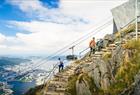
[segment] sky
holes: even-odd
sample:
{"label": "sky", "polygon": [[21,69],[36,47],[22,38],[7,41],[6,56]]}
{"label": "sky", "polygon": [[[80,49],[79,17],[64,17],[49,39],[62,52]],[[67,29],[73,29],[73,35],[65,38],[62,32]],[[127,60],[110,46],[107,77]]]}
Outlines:
{"label": "sky", "polygon": [[[95,34],[94,31],[96,32],[96,28],[104,24],[112,19],[111,9],[116,7],[122,4],[128,0],[0,0],[0,55],[49,55],[55,52],[76,40],[85,35],[93,31],[93,34],[88,37],[87,39],[83,40],[81,44],[75,47],[76,54],[87,47],[88,47],[88,43],[90,39],[94,36],[96,37],[96,40],[103,37],[105,34],[109,34],[112,33],[113,29],[111,28],[113,28],[112,24],[111,24],[104,29]],[[65,53],[70,53],[70,50],[67,52]]]}

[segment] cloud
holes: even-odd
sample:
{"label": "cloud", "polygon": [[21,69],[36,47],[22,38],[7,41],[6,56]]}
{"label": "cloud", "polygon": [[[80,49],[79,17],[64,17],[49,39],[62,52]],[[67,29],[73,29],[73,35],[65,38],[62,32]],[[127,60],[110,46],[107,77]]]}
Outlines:
{"label": "cloud", "polygon": [[6,37],[0,33],[0,43],[3,43],[5,41]]}
{"label": "cloud", "polygon": [[47,54],[50,54],[55,51],[70,43],[71,42],[81,36],[81,33],[79,32],[75,32],[72,27],[71,25],[66,27],[65,25],[59,24],[59,25],[55,23],[51,23],[40,21],[23,22],[15,21],[10,21],[9,24],[15,27],[17,27],[21,29],[19,30],[31,32],[29,33],[31,34],[17,33],[15,37],[5,36],[1,34],[0,37],[0,41],[1,45],[0,48],[4,48],[0,50],[0,51],[4,49],[7,50],[5,49],[9,50],[5,52],[9,53],[13,52],[14,52],[14,54],[21,52],[22,54],[26,52],[27,54],[30,53],[30,54],[34,52],[37,53],[43,53],[47,52]]}
{"label": "cloud", "polygon": [[21,30],[24,29],[25,31],[29,31],[32,33],[30,34],[17,33],[17,35],[16,35],[20,40],[24,42],[28,45],[35,46],[39,46],[40,48],[53,47],[64,46],[62,45],[68,41],[72,42],[70,41],[74,40],[70,38],[73,36],[75,40],[80,34],[80,32],[75,32],[72,27],[71,29],[69,28],[73,26],[67,26],[67,27],[64,25],[59,24],[59,25],[55,23],[48,23],[40,21],[33,21],[31,22],[15,22],[16,26],[21,28]]}
{"label": "cloud", "polygon": [[10,0],[10,1],[8,0],[7,2],[12,5],[19,7],[20,10],[24,12],[29,16],[38,20],[44,21],[51,22],[59,24],[77,24],[81,23],[86,24],[88,23],[88,20],[81,17],[82,16],[66,15],[66,14],[61,12],[61,8],[50,9],[47,7],[43,6],[43,3],[38,0],[28,0],[30,1],[22,0]]}
{"label": "cloud", "polygon": [[[81,37],[82,36],[94,30],[96,28],[91,29],[91,26],[93,25],[86,25],[88,26],[83,25],[75,26],[75,27],[72,25],[66,26],[62,24],[50,23],[42,21],[33,21],[29,22],[19,21],[10,21],[10,25],[13,25],[14,27],[18,27],[22,30],[31,32],[29,33],[31,34],[18,33],[17,32],[16,37],[11,37],[2,35],[5,40],[3,40],[3,43],[2,43],[0,48],[3,48],[2,51],[3,53],[4,49],[9,51],[5,51],[11,53],[11,52],[15,54],[19,53],[24,54],[24,53],[29,54],[50,54],[58,50]],[[90,35],[89,38],[84,41],[80,45],[76,46],[76,52],[78,55],[79,51],[80,51],[88,46],[88,42],[90,39],[90,37],[95,36],[96,38],[97,39],[104,36],[107,33],[111,33],[112,31],[112,26],[107,29],[103,31],[96,33],[96,36],[93,32],[94,35]],[[67,54],[71,52],[69,51],[65,53]],[[69,48],[68,46],[67,49]],[[95,32],[97,32],[96,30]]]}
{"label": "cloud", "polygon": [[[8,3],[15,6],[19,6],[17,7],[24,12],[29,16],[33,17],[30,22],[24,21],[8,21],[8,25],[17,30],[16,36],[12,37],[8,36],[4,36],[3,34],[0,34],[0,50],[1,54],[7,53],[18,54],[50,54],[58,50],[81,37],[82,36],[92,31],[94,32],[96,28],[96,27],[101,25],[108,20],[108,16],[110,18],[111,14],[110,9],[122,3],[123,2],[101,2],[93,2],[90,0],[75,0],[77,1],[69,0],[61,0],[60,3],[59,8],[54,9],[50,9],[44,6],[43,3],[38,0],[27,0],[29,1],[23,0],[8,0]],[[113,28],[111,24],[110,26],[103,30],[99,31],[96,35],[94,34],[89,36],[89,38],[84,41],[81,45],[77,46],[76,47],[77,55],[79,51],[80,51],[88,46],[88,43],[90,39],[90,37],[94,36],[97,38],[95,39],[102,38],[105,34],[110,33],[112,33]],[[23,31],[29,32],[29,34],[25,34],[20,32]],[[69,51],[65,53],[70,53],[70,51]]]}
{"label": "cloud", "polygon": [[29,13],[33,11],[39,12],[39,8],[40,9],[44,10],[42,11],[46,10],[42,5],[42,3],[37,0],[27,0],[29,1],[25,0],[9,0],[11,1],[8,0],[7,2],[13,5],[15,5],[19,7],[23,12],[28,12]]}

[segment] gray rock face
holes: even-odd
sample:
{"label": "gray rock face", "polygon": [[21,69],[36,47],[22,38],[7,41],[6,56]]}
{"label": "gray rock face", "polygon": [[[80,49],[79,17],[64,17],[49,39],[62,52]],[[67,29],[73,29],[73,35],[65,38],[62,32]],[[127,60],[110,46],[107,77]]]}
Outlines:
{"label": "gray rock face", "polygon": [[[87,73],[89,77],[91,77],[94,81],[95,84],[97,88],[107,90],[108,88],[111,84],[111,82],[112,84],[114,80],[115,82],[115,78],[114,78],[116,74],[116,72],[118,68],[121,64],[123,60],[121,59],[124,59],[124,55],[127,55],[128,51],[122,49],[122,47],[118,45],[119,46],[116,46],[114,50],[111,50],[112,54],[112,56],[108,61],[104,61],[101,57],[98,57],[94,59],[93,60],[90,64],[86,63],[88,64],[81,65],[82,71],[83,73]],[[108,37],[105,39],[112,39],[114,38],[110,38]],[[129,53],[128,55],[130,55]]]}
{"label": "gray rock face", "polygon": [[101,87],[103,89],[107,89],[110,85],[110,75],[108,67],[110,65],[107,65],[107,63],[100,59],[99,59],[94,62],[99,65],[95,66],[98,68],[95,68],[94,73],[94,75],[97,77],[94,77],[94,80],[97,87]]}
{"label": "gray rock face", "polygon": [[140,95],[140,71],[139,74],[138,73],[135,77],[135,85],[133,89],[133,93],[130,95]]}
{"label": "gray rock face", "polygon": [[101,73],[98,67],[96,68],[95,69],[93,73],[94,77],[93,77],[95,84],[99,89],[101,85],[100,83],[101,79]]}
{"label": "gray rock face", "polygon": [[111,71],[113,75],[113,77],[116,73],[117,68],[121,65],[123,57],[123,54],[124,50],[120,47],[122,46],[118,46],[112,53],[112,57],[110,61],[111,67]]}
{"label": "gray rock face", "polygon": [[103,46],[104,47],[106,47],[113,42],[114,42],[115,38],[113,34],[108,34],[104,37]]}
{"label": "gray rock face", "polygon": [[92,64],[86,67],[83,67],[82,71],[85,73],[88,73],[89,77],[93,78],[94,80],[94,82],[97,88],[107,89],[109,87],[110,83],[110,73],[108,72],[110,72],[108,68],[109,68],[108,65],[109,67],[108,63],[105,63],[104,61],[99,58],[95,59],[97,60],[94,60]]}
{"label": "gray rock face", "polygon": [[99,69],[100,67],[101,75],[101,88],[106,90],[110,85],[110,79],[109,81],[110,75],[110,73],[109,72],[107,63],[106,63],[102,60],[98,61],[100,62]]}
{"label": "gray rock face", "polygon": [[112,34],[107,34],[106,36],[105,34],[104,40],[114,41],[115,39],[114,35]]}
{"label": "gray rock face", "polygon": [[134,94],[131,95],[140,95],[140,82],[139,82],[136,87],[134,91]]}
{"label": "gray rock face", "polygon": [[92,95],[89,89],[89,85],[85,79],[81,77],[83,76],[81,75],[79,75],[79,78],[76,83],[76,90],[77,94],[75,95]]}

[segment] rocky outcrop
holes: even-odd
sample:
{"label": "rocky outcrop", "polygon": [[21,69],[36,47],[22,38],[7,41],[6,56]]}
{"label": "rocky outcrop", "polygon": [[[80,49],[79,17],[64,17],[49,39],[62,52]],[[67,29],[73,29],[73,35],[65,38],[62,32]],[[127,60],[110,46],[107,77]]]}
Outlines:
{"label": "rocky outcrop", "polygon": [[77,81],[76,82],[76,93],[77,91],[76,95],[92,95],[89,89],[89,85],[87,81],[85,79],[82,74],[80,74]]}
{"label": "rocky outcrop", "polygon": [[63,72],[56,74],[45,87],[45,93],[39,95],[139,95],[140,93],[139,89],[140,87],[140,74],[138,73],[140,70],[140,47],[140,40],[136,41],[135,40],[129,41],[131,36],[131,40],[132,39],[136,36],[132,36],[133,32],[131,33],[132,32],[125,34],[121,40],[119,41],[115,35],[106,35],[104,38],[104,48],[101,49],[101,51],[96,51],[94,55],[93,53],[91,56],[86,55],[82,58],[79,60],[77,60]]}
{"label": "rocky outcrop", "polygon": [[[81,74],[86,74],[91,78],[92,78],[94,82],[95,88],[93,91],[90,89],[90,85],[83,79],[79,82],[77,79],[76,86],[77,95],[95,95],[93,94],[102,95],[139,95],[139,91],[136,90],[140,88],[140,82],[135,83],[135,80],[130,80],[134,78],[136,73],[130,74],[127,75],[127,69],[128,71],[130,67],[133,73],[133,69],[135,73],[135,66],[137,67],[139,66],[134,64],[137,64],[130,61],[132,61],[134,56],[136,55],[135,52],[139,50],[123,47],[129,42],[126,36],[132,35],[132,33],[129,33],[125,36],[126,38],[120,42],[113,42],[116,40],[112,37],[114,36],[108,37],[109,35],[105,36],[104,40],[108,40],[107,42],[109,43],[106,48],[103,48],[100,52],[96,52],[92,57],[84,57],[85,60],[89,59],[89,62],[86,61],[79,65],[80,71],[78,77],[80,77],[83,75]],[[117,86],[118,86],[118,90],[115,91],[115,90]],[[136,71],[139,71],[140,69],[138,67]],[[133,86],[131,86],[135,84],[134,83],[138,85]],[[140,77],[136,78],[139,79],[140,79]],[[115,92],[111,92],[111,90],[113,91]],[[121,75],[126,74],[123,76]],[[133,46],[136,47],[136,46],[137,45]],[[135,36],[131,37],[132,38]],[[134,94],[131,93],[133,92]],[[86,93],[88,94],[85,94]]]}
{"label": "rocky outcrop", "polygon": [[135,86],[133,88],[133,93],[132,91],[131,95],[140,95],[140,73],[136,75],[135,80],[135,84],[134,82]]}

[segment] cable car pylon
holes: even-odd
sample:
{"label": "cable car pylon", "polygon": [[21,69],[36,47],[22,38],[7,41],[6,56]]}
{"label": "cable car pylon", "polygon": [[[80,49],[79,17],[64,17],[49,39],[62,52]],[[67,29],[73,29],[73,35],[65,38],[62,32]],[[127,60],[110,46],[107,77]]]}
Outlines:
{"label": "cable car pylon", "polygon": [[78,56],[74,55],[74,51],[75,45],[71,46],[69,49],[73,50],[72,51],[72,54],[71,55],[67,55],[66,58],[68,60],[76,60],[78,58],[76,57]]}

